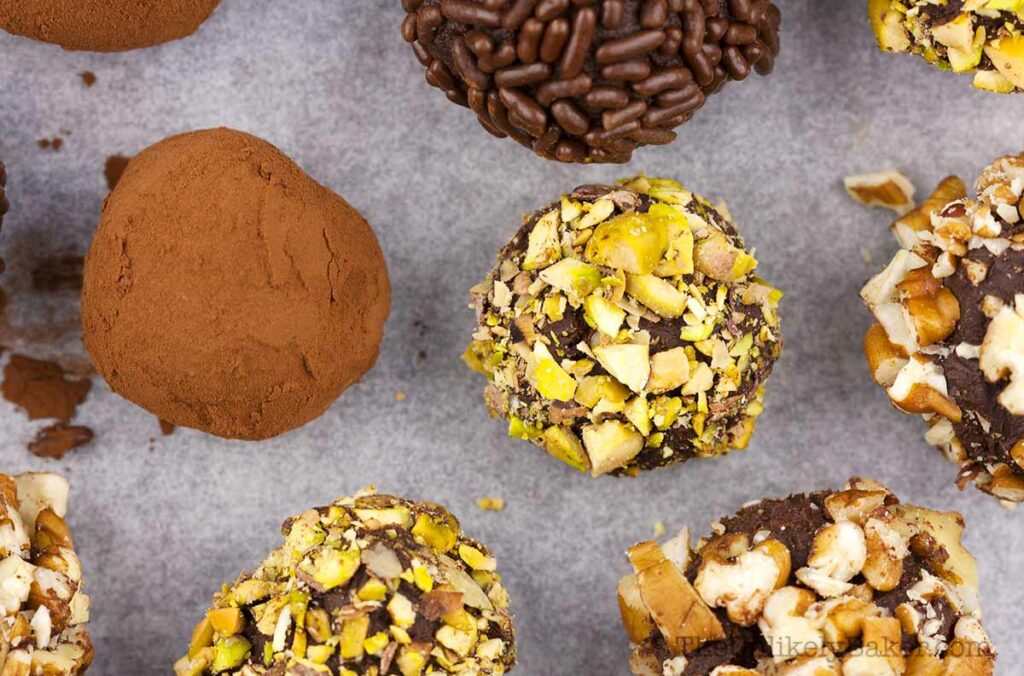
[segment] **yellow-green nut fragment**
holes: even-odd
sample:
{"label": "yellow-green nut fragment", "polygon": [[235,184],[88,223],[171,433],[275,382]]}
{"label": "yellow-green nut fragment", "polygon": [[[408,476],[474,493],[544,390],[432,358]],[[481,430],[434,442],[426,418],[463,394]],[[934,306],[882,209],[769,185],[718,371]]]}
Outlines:
{"label": "yellow-green nut fragment", "polygon": [[186,654],[173,665],[176,676],[273,676],[289,674],[344,676],[418,675],[455,673],[500,676],[516,667],[516,648],[508,595],[500,581],[497,560],[485,545],[464,535],[456,517],[439,505],[377,494],[373,488],[288,519],[283,526],[284,544],[270,554],[254,572],[246,574],[214,595],[212,606],[195,628]]}
{"label": "yellow-green nut fragment", "polygon": [[781,347],[777,309],[781,294],[753,274],[759,265],[726,215],[673,180],[638,177],[613,186],[583,186],[525,219],[522,228],[502,250],[493,271],[471,291],[479,322],[464,360],[489,380],[484,399],[492,415],[508,420],[510,437],[531,442],[573,469],[595,475],[627,475],[697,457],[716,456],[747,445],[760,410],[763,387]]}
{"label": "yellow-green nut fragment", "polygon": [[970,0],[966,2],[936,2],[932,0],[868,0],[868,13],[880,48],[886,51],[915,53],[944,70],[974,73],[974,86],[979,89],[1002,94],[1024,92],[1024,0]]}

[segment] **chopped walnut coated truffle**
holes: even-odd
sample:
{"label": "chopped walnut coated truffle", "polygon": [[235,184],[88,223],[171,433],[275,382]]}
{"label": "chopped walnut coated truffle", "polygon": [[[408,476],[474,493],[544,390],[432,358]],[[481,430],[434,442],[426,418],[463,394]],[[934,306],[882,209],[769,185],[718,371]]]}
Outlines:
{"label": "chopped walnut coated truffle", "polygon": [[453,673],[495,676],[509,672],[515,665],[515,642],[507,594],[501,583],[494,558],[485,546],[464,536],[456,519],[442,507],[375,493],[373,489],[303,513],[284,522],[285,545],[273,552],[253,574],[246,574],[214,596],[213,605],[194,630],[188,653],[175,664],[175,675],[228,674],[240,676],[270,676],[330,674],[337,676],[372,676]]}
{"label": "chopped walnut coated truffle", "polygon": [[82,571],[65,518],[70,485],[62,476],[46,473],[29,473],[11,477],[0,473],[0,675],[5,676],[74,676],[85,672],[93,660],[93,646],[85,627],[89,617],[89,598],[82,590]]}
{"label": "chopped walnut coated truffle", "polygon": [[915,53],[944,70],[974,73],[974,86],[979,89],[1003,94],[1024,92],[1024,2],[1019,0],[868,0],[870,19],[880,47],[886,51]]}
{"label": "chopped walnut coated truffle", "polygon": [[782,346],[776,305],[782,295],[753,274],[757,264],[732,224],[706,200],[674,181],[640,176],[617,186],[585,185],[525,219],[523,227],[499,254],[497,267],[471,291],[479,323],[464,359],[491,380],[484,397],[493,415],[509,420],[509,435],[531,441],[575,469],[593,474],[629,474],[698,457],[713,457],[746,446],[762,408],[762,389]]}
{"label": "chopped walnut coated truffle", "polygon": [[971,481],[981,489],[1007,502],[1024,502],[1024,210],[1024,155],[1000,158],[984,171],[976,183],[977,198],[969,198],[964,183],[956,177],[946,178],[922,207],[894,221],[893,231],[901,247],[889,265],[863,288],[861,295],[877,319],[865,338],[866,355],[875,381],[884,388],[895,406],[906,412],[921,414],[930,426],[925,438],[959,466],[961,485]]}
{"label": "chopped walnut coated truffle", "polygon": [[980,622],[977,565],[960,543],[964,527],[960,514],[936,512],[904,503],[875,481],[853,478],[844,490],[798,495],[753,503],[719,525],[691,551],[687,532],[663,545],[645,541],[627,552],[634,571],[620,580],[617,592],[622,619],[633,648],[629,667],[636,676],[757,676],[963,675],[992,676],[996,655]]}

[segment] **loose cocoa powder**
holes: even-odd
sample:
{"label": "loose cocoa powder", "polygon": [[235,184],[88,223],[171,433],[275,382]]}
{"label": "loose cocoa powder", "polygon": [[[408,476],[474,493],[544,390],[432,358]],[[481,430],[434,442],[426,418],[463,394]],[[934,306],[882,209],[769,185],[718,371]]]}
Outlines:
{"label": "loose cocoa powder", "polygon": [[73,417],[78,406],[84,402],[91,387],[91,380],[87,378],[69,378],[63,368],[57,363],[35,359],[22,355],[14,354],[4,369],[4,378],[0,388],[0,393],[7,400],[25,410],[31,420],[51,418],[67,422]]}

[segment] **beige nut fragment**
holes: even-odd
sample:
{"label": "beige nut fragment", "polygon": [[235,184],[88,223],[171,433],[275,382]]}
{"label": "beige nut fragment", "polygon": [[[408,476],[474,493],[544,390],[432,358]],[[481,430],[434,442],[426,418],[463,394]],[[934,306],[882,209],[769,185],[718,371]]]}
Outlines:
{"label": "beige nut fragment", "polygon": [[979,366],[988,381],[994,383],[1007,378],[1009,383],[998,396],[998,402],[1013,415],[1024,415],[1024,294],[1018,294],[1015,300],[1016,307],[1006,305],[1000,309],[989,325],[979,352]]}
{"label": "beige nut fragment", "polygon": [[638,579],[635,574],[629,574],[620,579],[617,588],[617,595],[620,613],[624,627],[632,643],[638,644],[649,638],[656,628],[654,621],[641,595]]}
{"label": "beige nut fragment", "polygon": [[938,414],[956,423],[962,420],[962,410],[948,395],[945,375],[941,367],[922,355],[914,355],[900,371],[892,385],[887,389],[887,393],[894,404],[902,410],[909,413],[930,414]]}
{"label": "beige nut fragment", "polygon": [[867,555],[862,573],[868,584],[874,589],[881,592],[890,591],[897,587],[903,575],[904,561],[909,552],[909,539],[902,533],[900,528],[894,525],[895,517],[886,510],[877,516],[868,519],[864,526],[867,549]]}
{"label": "beige nut fragment", "polygon": [[967,197],[967,187],[961,179],[955,176],[949,176],[941,181],[939,185],[920,207],[904,215],[895,221],[892,225],[893,232],[902,247],[917,252],[922,243],[917,233],[932,230],[932,217],[940,213],[951,203]]}
{"label": "beige nut fragment", "polygon": [[823,609],[826,614],[823,629],[825,640],[829,648],[835,653],[842,653],[848,650],[852,641],[860,637],[863,631],[865,619],[880,616],[881,610],[871,602],[851,597],[843,597],[823,604]]}
{"label": "beige nut fragment", "polygon": [[897,170],[892,169],[883,171],[865,174],[848,176],[844,180],[845,187],[849,195],[855,200],[862,204],[869,206],[877,206],[890,209],[901,215],[905,214],[914,208],[914,199],[915,187],[905,175]]}
{"label": "beige nut fragment", "polygon": [[628,551],[628,556],[635,570],[641,597],[671,651],[676,654],[690,654],[706,642],[724,639],[725,633],[719,620],[701,598],[682,572],[665,555],[661,547],[656,542],[646,542],[634,546]]}
{"label": "beige nut fragment", "polygon": [[911,505],[901,504],[891,507],[893,512],[919,531],[919,535],[911,539],[911,550],[927,560],[930,568],[938,575],[950,583],[957,585],[965,585],[977,593],[980,585],[976,560],[962,544],[962,539],[965,526],[962,515],[955,512],[942,513]]}
{"label": "beige nut fragment", "polygon": [[906,666],[902,651],[900,622],[895,618],[879,617],[871,617],[864,620],[862,636],[862,646],[845,657],[843,663],[843,676],[898,676],[904,673]]}
{"label": "beige nut fragment", "polygon": [[897,285],[903,302],[914,323],[920,347],[926,347],[942,340],[951,335],[960,319],[960,306],[956,296],[937,279],[933,275],[929,267],[910,270]]}
{"label": "beige nut fragment", "polygon": [[884,507],[887,499],[891,494],[888,490],[881,487],[877,489],[871,486],[859,487],[850,486],[846,490],[830,494],[824,501],[824,507],[831,520],[837,523],[847,521],[863,526],[867,519],[880,508]]}
{"label": "beige nut fragment", "polygon": [[724,560],[713,557],[704,558],[693,585],[705,602],[712,607],[725,607],[730,621],[743,626],[751,626],[756,623],[771,592],[784,585],[789,576],[791,556],[789,550],[778,540],[766,540],[753,549],[741,553],[733,558]]}
{"label": "beige nut fragment", "polygon": [[773,654],[775,661],[779,663],[791,661],[803,655],[818,655],[824,646],[824,637],[819,619],[808,617],[808,611],[817,600],[813,592],[797,587],[788,586],[774,591],[766,602],[762,616],[758,621],[758,625]]}
{"label": "beige nut fragment", "polygon": [[848,592],[853,586],[849,581],[862,571],[867,557],[867,548],[864,530],[853,522],[841,522],[828,525],[822,528],[815,537],[806,567],[799,569],[796,573],[797,578],[804,584],[814,590],[822,597],[829,598],[840,596]]}
{"label": "beige nut fragment", "polygon": [[906,365],[907,357],[905,351],[891,342],[883,326],[875,322],[866,333],[864,344],[865,353],[873,380],[879,385],[886,388],[890,387],[894,382],[901,369]]}

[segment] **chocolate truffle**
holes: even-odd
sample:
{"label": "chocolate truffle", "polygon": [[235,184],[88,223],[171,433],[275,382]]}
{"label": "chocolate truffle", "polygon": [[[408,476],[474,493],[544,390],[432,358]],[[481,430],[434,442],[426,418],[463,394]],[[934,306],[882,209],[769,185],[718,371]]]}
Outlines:
{"label": "chocolate truffle", "polygon": [[86,626],[89,616],[90,599],[83,590],[81,565],[75,553],[71,536],[65,520],[70,486],[62,476],[46,473],[29,473],[12,477],[0,473],[0,646],[0,664],[5,675],[38,674],[73,676],[84,673],[93,661],[93,647]]}
{"label": "chocolate truffle", "polygon": [[1024,93],[1024,4],[1016,0],[952,0],[941,2],[933,0],[869,0],[868,5],[872,25],[881,49],[892,52],[907,52],[917,54],[941,69],[974,73],[974,86],[983,90],[1000,93]]}
{"label": "chocolate truffle", "polygon": [[878,321],[869,329],[864,343],[874,380],[885,389],[894,406],[908,413],[922,414],[929,427],[926,439],[960,467],[960,485],[970,482],[1004,501],[1024,502],[1024,223],[1021,196],[1024,191],[1024,156],[1000,158],[982,173],[976,184],[978,197],[969,199],[964,183],[956,177],[946,178],[923,206],[894,221],[893,230],[901,246],[888,267],[865,286],[861,294]]}
{"label": "chocolate truffle", "polygon": [[576,470],[628,475],[698,457],[712,457],[746,446],[762,408],[762,387],[781,349],[776,307],[781,294],[753,274],[757,265],[726,213],[674,181],[640,176],[617,186],[585,185],[532,215],[498,256],[498,263],[486,280],[471,290],[479,324],[465,356],[469,364],[490,378],[484,396],[492,415],[510,420],[509,435],[534,442]]}
{"label": "chocolate truffle", "polygon": [[186,37],[194,33],[219,5],[219,0],[79,0],[0,0],[0,28],[10,33],[58,45],[65,49],[101,52],[117,52],[153,46]]}
{"label": "chocolate truffle", "polygon": [[212,607],[194,630],[187,655],[174,664],[176,676],[286,674],[351,676],[397,674],[404,676],[453,673],[498,676],[515,667],[515,641],[507,594],[496,571],[496,560],[485,546],[463,535],[457,520],[442,506],[376,494],[372,489],[286,520],[282,528],[286,541],[251,574],[245,574],[215,595]]}
{"label": "chocolate truffle", "polygon": [[710,96],[730,80],[744,80],[754,71],[768,76],[779,50],[780,11],[769,0],[445,0],[401,0],[407,13],[401,33],[425,69],[428,83],[444,91],[450,101],[471,108],[485,129],[497,137],[510,137],[545,158],[566,162],[628,162],[637,146],[673,142],[676,128],[688,121]]}
{"label": "chocolate truffle", "polygon": [[873,481],[855,478],[841,491],[826,491],[749,503],[735,515],[712,525],[712,533],[691,550],[688,531],[665,543],[645,542],[630,548],[627,554],[634,571],[620,580],[617,591],[622,620],[633,647],[629,665],[636,676],[756,676],[760,674],[832,676],[918,674],[992,675],[996,656],[980,621],[977,562],[960,543],[965,524],[959,514],[937,512],[900,502],[888,489]]}
{"label": "chocolate truffle", "polygon": [[261,139],[236,131],[221,129],[189,133],[164,140],[136,155],[108,199],[85,265],[82,307],[84,340],[97,370],[117,392],[167,422],[230,438],[265,439],[302,425],[315,418],[375,363],[390,302],[390,286],[382,252],[368,223],[346,201],[312,179],[279,150]]}

